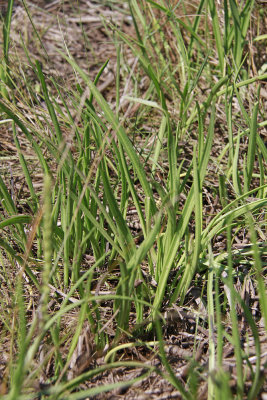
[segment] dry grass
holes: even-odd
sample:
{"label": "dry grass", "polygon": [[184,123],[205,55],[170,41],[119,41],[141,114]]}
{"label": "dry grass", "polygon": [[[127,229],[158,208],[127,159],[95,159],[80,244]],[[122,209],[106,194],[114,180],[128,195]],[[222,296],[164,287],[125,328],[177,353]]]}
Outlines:
{"label": "dry grass", "polygon": [[[50,121],[45,104],[39,96],[37,104],[29,88],[40,94],[40,87],[21,45],[22,38],[32,60],[36,59],[41,62],[52,93],[57,96],[51,77],[58,82],[75,121],[79,125],[80,105],[71,98],[78,83],[84,85],[68,63],[57,51],[68,51],[82,69],[93,79],[105,61],[110,60],[97,86],[114,110],[116,106],[116,94],[115,81],[117,56],[114,41],[114,33],[109,26],[111,22],[130,37],[134,37],[135,33],[125,2],[119,2],[116,10],[102,2],[82,0],[77,3],[72,1],[27,1],[29,12],[45,48],[44,52],[22,5],[16,5],[12,20],[10,57],[15,84],[17,88],[17,103],[13,105],[13,110],[27,126],[46,130],[43,115]],[[200,271],[196,275],[182,307],[162,305],[166,324],[163,330],[166,354],[175,374],[185,381],[192,370],[196,370],[196,379],[201,382],[195,396],[199,399],[207,398],[207,382],[209,357],[208,348],[209,338],[207,309],[201,286],[202,276]],[[13,309],[16,276],[20,269],[19,264],[2,252],[1,287],[1,298],[0,307],[4,317],[0,323],[1,332],[0,379],[0,395],[6,395],[10,368],[10,354],[17,354],[18,348],[13,336],[16,329],[17,311]],[[67,380],[77,377],[94,367],[103,365],[106,353],[112,346],[116,330],[111,301],[106,301],[100,306],[101,320],[105,327],[104,331],[110,339],[109,347],[100,353],[96,348],[90,326],[86,322],[67,371]],[[140,104],[134,105],[127,101],[122,101],[119,108],[128,116],[124,122],[132,141],[149,175],[153,164],[149,157],[154,145],[158,129],[158,114],[153,112],[147,115]],[[215,192],[219,185],[219,176],[227,166],[227,161],[217,162],[227,139],[224,135],[226,123],[223,104],[217,104],[217,119],[214,142],[203,194],[204,229],[212,218],[221,211],[222,207]],[[12,131],[7,124],[0,126],[1,175],[12,192],[14,202],[21,213],[27,212],[28,191],[22,169],[17,160],[17,151],[12,138]],[[93,399],[179,399],[180,395],[176,388],[155,372],[129,388],[115,390],[95,395]],[[259,308],[259,299],[255,291],[255,282],[243,264],[236,268],[235,288],[245,302],[253,311],[261,342],[261,352],[262,396],[267,393],[267,382],[264,383],[267,361],[267,345],[266,332]],[[38,391],[49,387],[55,369],[52,343],[45,339],[41,344],[34,360],[34,368],[39,368],[39,372],[32,383],[31,376],[27,376],[27,383]],[[139,67],[129,48],[123,43],[121,50],[124,68],[121,72],[121,95],[132,93],[137,82],[129,77],[139,74],[140,81],[139,92],[144,98],[150,86],[144,73]],[[107,370],[96,377],[85,381],[78,387],[83,390],[105,384],[129,380],[143,373],[143,368],[119,367],[111,371]],[[162,369],[157,347],[149,349],[141,345],[130,348],[123,348],[118,355],[120,361],[138,361]],[[93,293],[114,293],[119,274],[118,265],[114,265],[106,277],[106,266],[97,270],[93,282]],[[31,170],[34,188],[39,195],[43,189],[43,175],[36,155],[23,135],[20,135],[22,152]],[[71,339],[75,333],[79,314],[73,311],[65,314],[61,321],[60,350],[63,359],[67,357]],[[239,320],[240,339],[252,369],[256,362],[253,336],[241,309],[237,309]],[[181,173],[185,174],[192,160],[193,147],[197,142],[196,123],[179,141],[180,151],[178,161],[185,160]],[[30,324],[40,302],[40,295],[25,274],[25,304],[27,308],[27,323]],[[230,377],[233,393],[236,385],[236,361],[234,355],[234,347],[228,343],[223,349],[223,368]],[[53,316],[66,296],[65,291],[51,285],[48,310]],[[130,331],[120,339],[120,344],[126,344],[134,340],[151,341],[155,339],[150,333],[139,339],[135,331],[135,315],[131,315]],[[258,70],[266,55],[262,47],[249,41],[251,64]],[[243,229],[234,234],[232,251],[248,251],[248,232]],[[136,213],[129,207],[126,220],[138,244],[142,234]],[[59,119],[66,140],[75,157],[76,148],[73,130],[62,114]],[[156,172],[156,182],[165,182],[169,169],[167,155],[163,152],[159,161],[160,167]],[[166,27],[169,49],[162,48],[162,55],[165,50],[175,66],[177,62],[177,54],[171,31]],[[226,236],[222,234],[213,238],[212,247],[215,255],[227,251]],[[169,110],[174,122],[178,122],[177,107],[173,95],[173,89],[170,85],[166,96]],[[195,99],[201,103],[210,85],[203,78],[199,83],[199,89]],[[84,254],[82,261],[82,273],[95,263],[94,254]],[[263,34],[265,13],[261,18],[257,7],[253,17],[258,24],[258,34]],[[267,106],[267,95],[263,84],[260,93],[263,111]],[[231,320],[227,313],[222,323],[226,331],[231,331]],[[251,370],[246,368],[245,393],[251,384]],[[255,87],[247,91],[248,105],[256,96]],[[150,285],[148,266],[143,265],[144,278]],[[266,141],[267,135],[266,130],[263,126],[257,133]],[[236,195],[233,188],[229,183],[228,195],[231,200]],[[164,28],[166,22],[160,14],[154,13]],[[196,8],[194,3],[187,11],[189,16],[195,13]],[[191,217],[188,231],[194,232],[195,223]],[[179,200],[181,209],[186,199],[183,193]],[[40,270],[35,275],[40,280],[42,264],[40,260]],[[169,279],[170,285],[176,274],[174,270]],[[12,326],[4,326],[3,320],[10,321]],[[192,184],[189,179],[186,189],[188,193]],[[53,171],[58,167],[48,160]],[[219,290],[228,292],[222,283]],[[238,113],[240,108],[237,102],[234,110]],[[152,133],[147,143],[146,132]],[[247,261],[251,263],[251,254],[247,254]],[[256,25],[251,28],[251,38],[254,32]],[[34,256],[37,251],[33,242]],[[75,293],[71,301],[77,300]],[[98,284],[102,276],[104,281]],[[259,220],[267,217],[262,215]]]}

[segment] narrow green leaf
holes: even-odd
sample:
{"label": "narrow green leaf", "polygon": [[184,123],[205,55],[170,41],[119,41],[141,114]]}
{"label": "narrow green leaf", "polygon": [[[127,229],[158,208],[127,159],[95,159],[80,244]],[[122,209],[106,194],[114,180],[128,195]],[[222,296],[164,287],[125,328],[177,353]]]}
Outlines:
{"label": "narrow green leaf", "polygon": [[257,127],[257,119],[258,115],[259,103],[258,102],[254,105],[253,109],[251,125],[250,130],[247,159],[247,172],[248,180],[247,185],[247,189],[248,191],[251,183],[254,166],[256,151],[256,147]]}
{"label": "narrow green leaf", "polygon": [[32,221],[32,216],[28,215],[15,215],[0,222],[0,229],[2,229],[8,226],[16,224],[30,224]]}
{"label": "narrow green leaf", "polygon": [[195,219],[195,237],[193,255],[192,260],[185,270],[183,274],[182,278],[179,283],[179,289],[177,294],[181,296],[180,302],[183,303],[186,294],[197,268],[199,256],[201,248],[202,221],[202,194],[200,178],[199,173],[199,168],[197,164],[197,160],[196,149],[194,149],[193,160],[193,168],[194,173],[193,178],[194,199]]}
{"label": "narrow green leaf", "polygon": [[33,201],[34,202],[33,211],[37,211],[37,207],[38,201],[33,185],[32,181],[27,164],[25,159],[22,153],[19,141],[17,135],[16,129],[14,121],[13,122],[12,126],[13,128],[13,135],[15,144],[17,149],[20,162],[23,172],[26,181]]}
{"label": "narrow green leaf", "polygon": [[39,79],[41,84],[44,96],[45,102],[47,106],[49,113],[55,129],[56,137],[57,135],[58,144],[61,144],[63,138],[59,123],[52,103],[50,100],[47,87],[45,80],[45,78],[42,71],[41,65],[39,61],[36,61],[36,65],[38,76]]}
{"label": "narrow green leaf", "polygon": [[235,147],[233,163],[232,172],[233,184],[235,191],[238,196],[240,196],[242,192],[241,187],[241,185],[239,175],[238,160],[239,162],[239,151],[240,137],[240,133],[238,133],[237,140]]}
{"label": "narrow green leaf", "polygon": [[235,0],[229,0],[230,5],[233,18],[233,23],[235,36],[234,43],[234,58],[236,66],[237,70],[238,69],[241,62],[242,56],[243,44],[243,40],[241,32],[241,25],[240,21],[238,8]]}
{"label": "narrow green leaf", "polygon": [[11,196],[10,195],[8,190],[0,174],[0,189],[1,199],[0,199],[3,206],[9,214],[9,215],[16,214],[17,214],[17,210]]}
{"label": "narrow green leaf", "polygon": [[3,26],[3,42],[4,56],[6,64],[7,67],[9,62],[8,58],[10,35],[10,29],[11,25],[12,13],[13,8],[14,0],[8,0],[7,12],[6,13],[5,20]]}
{"label": "narrow green leaf", "polygon": [[221,73],[223,74],[224,70],[224,51],[223,46],[220,29],[220,24],[217,12],[216,6],[216,2],[213,0],[208,0],[209,7],[212,20],[212,24],[215,38],[216,46],[218,54],[219,60],[219,65]]}

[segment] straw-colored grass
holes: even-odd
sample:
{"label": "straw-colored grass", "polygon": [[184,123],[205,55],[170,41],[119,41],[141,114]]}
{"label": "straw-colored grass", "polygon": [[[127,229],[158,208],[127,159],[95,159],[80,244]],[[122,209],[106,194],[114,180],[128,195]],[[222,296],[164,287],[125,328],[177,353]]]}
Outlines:
{"label": "straw-colored grass", "polygon": [[10,0],[3,16],[2,59],[0,66],[1,157],[0,196],[1,200],[0,241],[1,314],[0,394],[6,400],[112,398],[257,399],[267,393],[266,379],[267,345],[266,251],[267,223],[266,72],[264,53],[266,11],[261,2],[226,0],[219,3],[214,0],[187,1],[148,0],[27,2],[23,0],[17,4]]}

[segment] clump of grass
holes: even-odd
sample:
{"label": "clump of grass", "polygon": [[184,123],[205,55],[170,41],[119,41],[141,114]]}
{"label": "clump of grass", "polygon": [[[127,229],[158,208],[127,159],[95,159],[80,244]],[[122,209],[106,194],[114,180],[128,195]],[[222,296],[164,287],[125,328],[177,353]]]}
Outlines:
{"label": "clump of grass", "polygon": [[[79,80],[76,86],[64,89],[56,80],[45,75],[40,62],[34,62],[24,46],[25,52],[41,91],[30,107],[32,118],[28,121],[16,104],[17,98],[23,101],[15,73],[7,62],[12,6],[10,1],[4,29],[4,53],[10,79],[13,83],[0,101],[3,123],[11,126],[21,170],[27,189],[27,207],[14,201],[8,179],[0,177],[0,189],[2,208],[0,245],[3,259],[13,271],[19,270],[12,294],[13,318],[6,312],[0,319],[11,339],[9,373],[5,375],[4,399],[35,398],[37,394],[50,399],[79,399],[130,386],[153,373],[165,379],[186,399],[196,398],[206,381],[208,385],[208,398],[255,398],[263,385],[259,328],[255,317],[235,285],[243,279],[245,291],[245,267],[259,298],[261,316],[267,329],[267,304],[263,271],[266,252],[266,172],[267,152],[260,131],[267,123],[263,116],[259,83],[267,79],[266,73],[254,75],[249,57],[245,53],[253,3],[247,0],[241,8],[234,0],[225,1],[223,10],[212,0],[198,2],[192,14],[183,2],[184,15],[178,15],[178,6],[162,2],[131,0],[129,4],[129,14],[135,30],[135,37],[127,35],[121,29],[105,20],[114,34],[117,57],[114,105],[109,103],[99,88],[99,81],[104,75],[108,62],[101,66],[93,82],[70,54],[60,52]],[[177,304],[185,310],[197,281],[202,287],[200,316],[207,320],[208,370],[204,370],[194,352],[200,349],[196,344],[184,376],[177,376],[165,351],[168,335],[168,317],[165,329],[161,327],[162,312]],[[143,369],[131,380],[82,389],[82,384],[117,368]],[[123,350],[142,346],[160,355],[162,368],[117,357]],[[242,346],[238,311],[255,344],[257,361],[254,366]],[[231,343],[235,357],[236,384],[233,389],[228,388],[231,378],[225,369],[225,343]],[[23,150],[22,138],[34,155],[44,179],[43,190],[36,190],[34,171]],[[131,71],[123,52],[125,45],[138,61]],[[27,303],[27,284],[38,298],[35,310]],[[127,84],[131,91],[123,95],[119,82],[128,70]],[[87,362],[82,370],[73,371],[83,351]],[[42,371],[46,371],[46,386],[36,390],[35,380],[40,381]],[[76,312],[75,327],[67,328],[65,320]],[[129,216],[133,209],[139,223],[136,231]],[[131,132],[140,131],[140,143],[130,140]],[[130,115],[133,104],[137,111],[132,122]],[[143,124],[151,126],[145,134],[141,132]],[[9,322],[18,315],[18,327]],[[55,295],[55,305],[49,302],[52,291]],[[87,332],[87,346],[83,342],[83,331]],[[145,89],[139,84],[145,77],[147,84]],[[3,277],[9,279],[3,263]],[[35,92],[28,82],[28,93]],[[46,354],[41,349],[48,343]]]}

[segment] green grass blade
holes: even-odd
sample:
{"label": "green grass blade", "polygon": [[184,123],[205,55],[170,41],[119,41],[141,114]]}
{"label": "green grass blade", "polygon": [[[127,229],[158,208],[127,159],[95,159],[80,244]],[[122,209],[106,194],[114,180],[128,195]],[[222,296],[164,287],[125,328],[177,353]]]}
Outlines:
{"label": "green grass blade", "polygon": [[208,399],[210,400],[214,399],[214,395],[216,388],[214,381],[213,375],[215,371],[216,366],[216,362],[215,345],[216,347],[215,338],[215,320],[214,299],[213,292],[214,274],[213,255],[211,251],[211,247],[209,245],[209,262],[208,281],[207,288],[208,310],[208,314],[209,336],[209,369],[208,392]]}
{"label": "green grass blade", "polygon": [[44,96],[44,99],[46,104],[52,121],[55,129],[56,137],[57,135],[58,144],[61,144],[63,139],[62,134],[58,120],[55,112],[54,107],[50,100],[47,87],[45,80],[45,78],[42,71],[41,65],[39,61],[36,61],[36,65],[38,76],[39,79],[41,84]]}
{"label": "green grass blade", "polygon": [[237,141],[235,147],[233,162],[232,172],[233,186],[235,190],[236,195],[239,196],[242,194],[241,185],[239,175],[239,167],[238,169],[239,155],[240,139],[240,135],[238,132]]}
{"label": "green grass blade", "polygon": [[218,54],[219,62],[219,67],[222,74],[224,73],[224,52],[220,29],[220,24],[217,12],[215,0],[208,0],[209,7],[212,21],[213,30],[215,38],[216,46]]}
{"label": "green grass blade", "polygon": [[202,220],[202,192],[200,179],[199,172],[199,167],[197,164],[197,159],[196,150],[195,148],[193,157],[194,173],[193,177],[194,193],[194,198],[195,220],[195,235],[194,248],[192,260],[187,266],[179,283],[178,295],[180,295],[180,302],[183,303],[186,294],[192,279],[197,269],[198,264],[198,260],[201,249]]}
{"label": "green grass blade", "polygon": [[259,103],[258,102],[254,105],[253,109],[251,125],[250,130],[247,159],[247,174],[248,180],[246,189],[248,192],[251,183],[254,166],[256,151],[256,147],[257,127],[257,119],[258,115]]}
{"label": "green grass blade", "polygon": [[255,224],[252,217],[250,213],[248,213],[248,218],[250,230],[250,235],[252,243],[253,250],[254,266],[256,274],[258,292],[259,294],[259,298],[260,306],[265,326],[265,330],[267,333],[267,298],[266,287],[264,279],[264,275],[262,261],[259,252],[259,248],[257,242],[257,236],[254,225],[256,225]]}
{"label": "green grass blade", "polygon": [[9,62],[8,58],[10,35],[10,29],[11,25],[12,13],[13,8],[14,0],[8,0],[7,12],[6,13],[5,20],[3,26],[3,44],[4,56],[7,67]]}
{"label": "green grass blade", "polygon": [[234,42],[234,58],[236,66],[237,70],[238,69],[241,62],[242,57],[243,43],[243,39],[241,33],[241,26],[238,8],[235,0],[229,0],[231,11],[233,18],[234,33],[235,37]]}
{"label": "green grass blade", "polygon": [[176,389],[178,389],[181,394],[183,399],[191,399],[190,395],[185,389],[181,382],[174,372],[169,362],[165,353],[163,336],[162,333],[162,329],[160,323],[160,322],[156,317],[155,322],[157,335],[159,343],[160,353],[160,355],[162,362],[166,369],[169,375],[169,379],[168,379]]}
{"label": "green grass blade", "polygon": [[8,226],[16,224],[30,224],[32,221],[32,216],[26,215],[15,215],[0,222],[0,229],[2,229]]}
{"label": "green grass blade", "polygon": [[32,181],[27,164],[25,159],[22,153],[16,130],[15,124],[14,121],[12,125],[13,131],[13,135],[15,144],[17,149],[20,162],[23,172],[26,181],[31,195],[31,198],[33,202],[33,212],[37,211],[38,200],[34,189]]}
{"label": "green grass blade", "polygon": [[38,32],[36,28],[30,13],[27,5],[25,1],[26,0],[22,0],[22,3],[29,19],[33,29],[40,44],[45,53],[46,57],[49,58],[48,54],[44,46],[43,41],[42,41]]}
{"label": "green grass blade", "polygon": [[228,261],[228,268],[227,285],[229,289],[230,293],[230,312],[232,327],[232,333],[234,349],[236,365],[237,375],[237,399],[242,400],[244,391],[243,368],[242,363],[241,348],[239,327],[236,310],[236,305],[235,292],[233,280],[233,270],[232,253],[231,244],[232,240],[231,227],[233,217],[231,214],[227,220],[227,239]]}
{"label": "green grass blade", "polygon": [[15,205],[9,192],[0,174],[0,187],[1,201],[8,214],[11,215],[17,214],[17,210]]}

